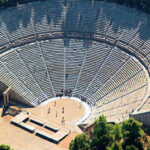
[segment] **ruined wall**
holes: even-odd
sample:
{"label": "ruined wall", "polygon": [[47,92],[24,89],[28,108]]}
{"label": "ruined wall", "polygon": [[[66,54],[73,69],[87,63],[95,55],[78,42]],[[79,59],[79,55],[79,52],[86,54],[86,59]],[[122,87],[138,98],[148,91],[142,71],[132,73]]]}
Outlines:
{"label": "ruined wall", "polygon": [[10,103],[14,105],[18,105],[26,107],[32,107],[34,106],[27,101],[23,99],[25,98],[22,98],[21,96],[11,89],[9,92],[9,95]]}
{"label": "ruined wall", "polygon": [[133,118],[143,123],[143,125],[150,126],[150,112],[145,112],[141,113],[135,114],[130,114],[129,117],[132,118]]}

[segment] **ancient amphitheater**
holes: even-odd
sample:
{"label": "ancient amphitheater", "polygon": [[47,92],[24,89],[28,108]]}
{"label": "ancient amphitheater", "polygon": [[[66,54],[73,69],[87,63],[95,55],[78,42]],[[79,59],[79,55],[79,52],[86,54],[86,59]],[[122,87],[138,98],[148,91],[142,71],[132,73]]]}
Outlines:
{"label": "ancient amphitheater", "polygon": [[84,122],[89,123],[102,114],[106,115],[109,120],[118,122],[128,118],[129,113],[138,112],[143,108],[144,104],[148,102],[149,94],[149,72],[150,52],[149,48],[150,44],[150,16],[142,12],[129,8],[114,4],[97,1],[90,1],[80,0],[74,1],[54,0],[52,1],[47,1],[35,2],[14,7],[0,10],[0,81],[10,88],[21,97],[20,100],[28,105],[36,107],[42,103],[52,98],[55,98],[57,93],[62,89],[68,89],[72,90],[72,97],[75,98],[85,97],[91,112]]}

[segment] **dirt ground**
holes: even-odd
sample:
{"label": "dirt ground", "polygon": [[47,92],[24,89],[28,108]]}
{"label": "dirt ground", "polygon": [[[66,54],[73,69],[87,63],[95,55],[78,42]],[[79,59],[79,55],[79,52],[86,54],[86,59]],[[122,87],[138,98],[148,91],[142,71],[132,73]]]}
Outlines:
{"label": "dirt ground", "polygon": [[[76,126],[74,122],[79,119],[84,115],[84,106],[78,102],[70,99],[62,99],[60,100],[56,100],[56,103],[53,101],[45,105],[40,105],[36,108],[31,108],[25,109],[22,111],[27,111],[38,118],[45,120],[46,122],[50,122],[60,127],[67,128],[65,129],[71,130],[71,133],[58,144],[54,144],[50,142],[39,137],[11,124],[10,123],[11,116],[0,117],[0,144],[4,144],[9,145],[15,150],[33,150],[31,149],[38,150],[65,150],[69,149],[69,144],[72,139],[82,131]],[[62,124],[62,119],[64,116],[65,124]],[[64,113],[62,113],[62,110],[64,106]],[[1,114],[2,110],[0,107],[0,112]],[[49,108],[50,112],[48,114],[48,110]],[[36,125],[33,126],[37,127]],[[56,115],[57,112],[57,117]]]}

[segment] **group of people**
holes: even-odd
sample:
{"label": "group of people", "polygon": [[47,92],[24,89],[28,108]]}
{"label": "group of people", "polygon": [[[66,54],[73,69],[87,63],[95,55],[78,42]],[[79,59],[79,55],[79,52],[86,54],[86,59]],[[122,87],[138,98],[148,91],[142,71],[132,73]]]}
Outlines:
{"label": "group of people", "polygon": [[82,100],[81,101],[87,102],[87,98],[85,96],[79,95],[78,94],[74,96],[78,98]]}
{"label": "group of people", "polygon": [[[61,124],[65,125],[65,120],[63,115],[61,122]],[[52,113],[51,112],[51,108],[49,106],[47,113],[48,114]],[[63,106],[62,108],[62,114],[64,114],[64,110],[65,110]],[[56,119],[58,117],[58,113],[56,109],[56,117],[55,115]],[[56,100],[54,103],[54,107],[56,107]]]}
{"label": "group of people", "polygon": [[60,98],[64,96],[67,97],[71,97],[72,95],[72,90],[70,89],[61,89],[61,92],[60,93],[56,93],[56,97],[60,97]]}
{"label": "group of people", "polygon": [[74,96],[78,98],[82,101],[85,102],[89,105],[94,106],[96,105],[96,102],[90,103],[85,96],[79,95],[78,94]]}

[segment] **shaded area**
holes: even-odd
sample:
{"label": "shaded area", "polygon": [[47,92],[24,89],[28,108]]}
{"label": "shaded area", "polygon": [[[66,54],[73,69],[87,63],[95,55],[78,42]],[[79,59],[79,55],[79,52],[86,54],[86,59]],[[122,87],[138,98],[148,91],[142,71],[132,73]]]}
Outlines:
{"label": "shaded area", "polygon": [[114,4],[98,1],[94,1],[94,2],[82,0],[78,1],[53,0],[54,1],[43,1],[35,2],[24,5],[19,5],[21,6],[1,10],[0,20],[0,25],[9,38],[11,33],[16,32],[21,36],[22,35],[18,32],[22,32],[22,28],[27,28],[32,23],[33,29],[37,32],[43,32],[47,31],[54,32],[52,31],[75,32],[85,32],[90,34],[97,33],[101,33],[105,34],[111,26],[115,36],[119,32],[120,34],[124,29],[129,30],[139,28],[137,31],[141,39],[145,41],[149,39],[149,32],[148,32],[150,20],[148,15],[129,8]]}
{"label": "shaded area", "polygon": [[131,0],[123,0],[125,1],[119,0],[102,0],[102,1],[115,3],[130,7],[135,8],[139,10],[141,10],[145,12],[150,13],[149,6],[150,8],[150,2],[145,0],[135,0],[137,1]]}

